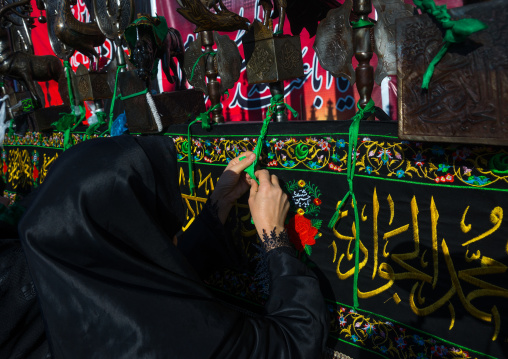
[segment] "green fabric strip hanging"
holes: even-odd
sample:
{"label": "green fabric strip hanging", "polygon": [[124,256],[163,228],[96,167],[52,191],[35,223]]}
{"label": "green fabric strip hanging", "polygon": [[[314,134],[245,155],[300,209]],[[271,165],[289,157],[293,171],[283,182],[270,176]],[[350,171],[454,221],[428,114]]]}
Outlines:
{"label": "green fabric strip hanging", "polygon": [[295,118],[298,117],[298,113],[289,105],[284,102],[284,95],[280,94],[277,94],[272,97],[270,101],[272,103],[268,106],[266,117],[263,121],[263,125],[254,150],[256,157],[253,163],[248,167],[244,170],[247,174],[259,184],[259,182],[255,175],[255,169],[258,161],[261,154],[262,148],[262,144],[266,136],[267,131],[268,127],[273,115],[277,112],[277,108],[279,105],[283,105],[290,110]]}
{"label": "green fabric strip hanging", "polygon": [[210,52],[205,52],[201,54],[195,62],[192,68],[191,74],[189,80],[190,81],[192,81],[194,75],[195,69],[199,62],[201,58],[205,56],[206,55],[215,56],[217,53],[213,51],[208,51]]}
{"label": "green fabric strip hanging", "polygon": [[426,12],[433,16],[441,25],[446,31],[443,39],[445,43],[444,44],[438,53],[430,63],[423,77],[422,84],[422,89],[428,89],[429,84],[433,74],[435,67],[445,54],[452,43],[461,43],[470,35],[476,32],[486,29],[488,26],[479,20],[470,18],[457,20],[452,20],[446,8],[446,5],[437,6],[433,0],[413,0],[414,4],[423,12]]}
{"label": "green fabric strip hanging", "polygon": [[349,189],[339,204],[333,216],[328,225],[331,230],[334,227],[339,218],[341,209],[351,195],[354,210],[356,234],[355,237],[355,266],[353,290],[353,296],[354,308],[359,308],[358,295],[359,256],[360,231],[358,207],[353,187],[353,181],[356,163],[356,157],[357,143],[360,121],[374,113],[375,109],[374,101],[371,98],[364,109],[360,108],[359,103],[357,106],[359,110],[353,118],[349,130],[349,140],[347,160],[347,178]]}
{"label": "green fabric strip hanging", "polygon": [[108,131],[111,136],[111,130],[113,122],[114,110],[116,99],[117,101],[118,81],[119,73],[122,71],[120,70],[126,67],[125,63],[122,65],[118,65],[117,68],[115,79],[115,83],[114,87],[113,96],[111,103],[109,115],[109,121],[107,133]]}
{"label": "green fabric strip hanging", "polygon": [[373,27],[374,25],[372,22],[364,20],[365,19],[360,19],[357,21],[352,21],[351,24],[353,29],[368,27]]}
{"label": "green fabric strip hanging", "polygon": [[211,130],[210,118],[209,117],[210,113],[221,106],[221,103],[219,103],[211,107],[206,111],[198,115],[195,120],[191,122],[188,126],[187,137],[187,144],[185,149],[187,154],[187,158],[189,175],[189,186],[191,195],[195,195],[195,190],[194,175],[192,167],[193,159],[192,160],[191,129],[192,125],[198,122],[202,122],[202,128],[206,130]]}

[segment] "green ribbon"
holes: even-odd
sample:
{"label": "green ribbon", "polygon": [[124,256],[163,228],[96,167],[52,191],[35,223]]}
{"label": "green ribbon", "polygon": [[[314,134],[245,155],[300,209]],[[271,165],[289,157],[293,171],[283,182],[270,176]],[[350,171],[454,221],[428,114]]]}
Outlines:
{"label": "green ribbon", "polygon": [[353,21],[351,22],[352,26],[352,28],[356,29],[358,28],[371,27],[375,25],[371,22],[363,19],[359,19],[358,21]]}
{"label": "green ribbon", "polygon": [[215,56],[217,53],[213,51],[208,51],[210,52],[205,52],[200,55],[194,64],[192,68],[191,75],[189,79],[189,81],[192,81],[192,77],[193,79],[195,69],[201,58],[206,55]]}
{"label": "green ribbon", "polygon": [[129,99],[146,94],[147,92],[148,94],[148,88],[145,89],[139,92],[131,94],[132,95],[123,96],[119,96],[119,97],[122,101],[125,100]]}
{"label": "green ribbon", "polygon": [[193,161],[192,156],[191,133],[191,126],[197,122],[202,122],[202,128],[206,130],[211,130],[210,118],[209,117],[210,113],[222,105],[219,103],[209,108],[207,111],[206,111],[198,115],[195,120],[191,122],[188,126],[187,137],[187,144],[186,148],[189,176],[189,186],[191,195],[195,195],[195,187],[193,171],[192,166]]}
{"label": "green ribbon", "polygon": [[[86,118],[86,111],[83,105],[79,105],[80,111],[80,117],[78,121],[77,116],[73,113],[68,114],[66,113],[59,113],[60,117],[59,120],[51,124],[51,126],[55,127],[56,131],[64,133],[64,151],[72,146],[71,141],[71,132],[75,130]],[[76,123],[73,127],[73,125],[76,121]]]}
{"label": "green ribbon", "polygon": [[107,116],[105,112],[101,111],[97,111],[95,114],[97,118],[97,122],[91,125],[87,128],[85,132],[87,137],[89,137],[94,134],[96,130],[100,128],[102,125],[106,124],[106,120]]}
{"label": "green ribbon", "polygon": [[365,118],[368,118],[375,110],[375,103],[371,98],[363,110],[358,103],[357,106],[359,110],[353,118],[349,130],[349,141],[347,161],[347,178],[349,189],[341,201],[328,225],[329,229],[333,229],[339,217],[341,208],[343,207],[349,196],[351,196],[354,208],[355,224],[356,229],[355,248],[355,265],[353,294],[354,308],[358,308],[358,285],[359,263],[359,250],[360,234],[358,206],[353,188],[353,181],[356,163],[356,152],[360,121]]}
{"label": "green ribbon", "polygon": [[[71,112],[70,114],[62,113],[60,115],[60,119],[57,121],[51,124],[51,126],[54,126],[56,130],[60,132],[64,132],[64,151],[71,147],[73,145],[70,143],[71,137],[71,133],[77,126],[81,124],[86,117],[86,111],[83,105],[79,104],[80,112],[80,116],[79,120],[75,113],[75,101],[71,81],[71,73],[72,69],[69,61],[64,61],[64,66],[66,74],[66,78],[67,82]],[[73,125],[76,121],[76,123],[73,127]]]}
{"label": "green ribbon", "polygon": [[269,108],[268,106],[266,117],[263,121],[262,129],[258,138],[256,146],[254,150],[255,158],[252,164],[244,170],[247,174],[259,184],[259,182],[255,175],[255,168],[262,151],[262,145],[264,141],[269,124],[274,114],[279,113],[284,110],[277,110],[277,106],[283,105],[291,111],[294,117],[298,117],[298,113],[290,106],[284,102],[284,95],[280,94],[276,94],[271,98]]}
{"label": "green ribbon", "polygon": [[414,3],[422,12],[426,12],[433,16],[441,25],[446,31],[443,39],[445,43],[444,44],[438,53],[430,63],[423,77],[422,85],[422,89],[428,89],[429,84],[433,74],[435,66],[442,58],[452,43],[460,43],[467,39],[468,36],[476,32],[486,29],[488,26],[479,20],[475,19],[469,19],[451,20],[451,17],[447,11],[446,5],[437,6],[433,0],[413,0]]}
{"label": "green ribbon", "polygon": [[111,130],[113,122],[114,111],[115,103],[117,98],[118,84],[118,78],[122,68],[125,68],[126,66],[124,63],[123,65],[119,65],[118,64],[116,73],[114,89],[113,96],[111,103],[109,115],[109,121],[108,128],[106,132],[109,132],[111,135]]}
{"label": "green ribbon", "polygon": [[71,107],[72,109],[75,105],[75,102],[73,92],[71,81],[71,74],[72,68],[69,62],[70,61],[64,61],[64,65],[65,71],[67,76],[66,77],[68,89],[69,98]]}

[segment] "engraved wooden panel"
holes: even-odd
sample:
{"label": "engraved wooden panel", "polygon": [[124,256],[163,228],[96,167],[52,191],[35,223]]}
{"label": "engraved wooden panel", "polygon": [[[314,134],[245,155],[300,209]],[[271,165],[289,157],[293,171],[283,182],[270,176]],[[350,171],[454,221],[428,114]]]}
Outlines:
{"label": "engraved wooden panel", "polygon": [[397,23],[397,60],[399,112],[399,135],[401,139],[413,140],[502,145],[508,144],[508,129],[506,125],[508,111],[505,107],[508,101],[508,30],[505,25],[508,14],[508,2],[501,0],[487,2],[449,10],[452,19],[469,18],[479,19],[488,25],[488,29],[473,34],[463,44],[452,44],[445,55],[435,68],[428,91],[421,89],[422,77],[430,62],[441,48],[443,32],[427,14],[399,21]]}

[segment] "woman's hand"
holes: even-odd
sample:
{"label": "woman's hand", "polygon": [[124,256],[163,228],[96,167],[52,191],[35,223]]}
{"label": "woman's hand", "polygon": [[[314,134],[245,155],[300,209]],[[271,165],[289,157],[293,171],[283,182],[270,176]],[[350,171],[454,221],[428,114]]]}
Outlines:
{"label": "woman's hand", "polygon": [[213,203],[217,203],[218,209],[218,216],[221,222],[224,224],[231,209],[235,201],[247,191],[249,187],[250,178],[244,171],[247,167],[253,163],[255,158],[255,154],[249,151],[248,151],[230,161],[228,165],[219,179],[210,199]]}
{"label": "woman's hand", "polygon": [[263,230],[269,234],[273,229],[278,236],[284,229],[284,222],[290,206],[287,195],[281,189],[278,178],[274,175],[270,175],[267,170],[260,170],[255,173],[259,181],[259,185],[253,180],[250,181],[251,185],[249,201],[248,200],[252,218],[259,236],[263,240]]}

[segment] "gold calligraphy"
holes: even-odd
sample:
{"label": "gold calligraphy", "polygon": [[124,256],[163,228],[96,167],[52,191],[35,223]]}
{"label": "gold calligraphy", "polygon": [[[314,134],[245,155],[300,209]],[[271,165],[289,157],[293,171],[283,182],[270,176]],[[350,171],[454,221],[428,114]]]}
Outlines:
{"label": "gold calligraphy", "polygon": [[[374,297],[390,290],[389,297],[397,298],[396,303],[406,300],[412,311],[419,316],[428,316],[445,307],[450,315],[449,331],[456,325],[457,303],[470,315],[482,321],[493,325],[492,340],[497,340],[501,327],[502,314],[495,303],[479,308],[476,300],[483,297],[496,298],[500,300],[508,299],[508,289],[488,281],[489,276],[505,274],[508,269],[508,265],[486,256],[477,248],[468,248],[472,245],[490,239],[489,246],[493,244],[494,235],[500,228],[503,223],[503,208],[497,206],[490,210],[489,218],[476,216],[474,222],[469,218],[470,206],[466,206],[455,218],[457,227],[464,234],[478,232],[471,239],[443,238],[439,236],[440,213],[434,196],[430,196],[428,206],[424,211],[426,217],[422,217],[416,196],[412,196],[409,206],[411,211],[404,215],[409,221],[400,223],[401,211],[407,212],[400,203],[395,203],[390,194],[382,199],[375,187],[372,196],[372,204],[362,208],[362,213],[372,213],[372,216],[361,216],[361,222],[372,221],[372,242],[364,235],[360,240],[360,260],[359,271],[371,267],[366,263],[373,262],[370,276],[374,289],[364,290],[358,285],[358,297],[364,299]],[[336,263],[336,272],[339,279],[346,280],[354,275],[354,255],[353,250],[356,231],[354,221],[350,217],[351,224],[350,231],[339,223],[350,215],[345,208],[340,214],[340,218],[333,230],[336,239],[332,242],[333,254],[333,263]],[[414,281],[406,299],[397,293],[394,284],[399,281]],[[461,256],[451,255],[448,245],[452,240],[465,250]],[[422,233],[419,224],[422,220],[426,223],[427,249],[422,246]],[[412,250],[402,253],[396,248],[407,248],[408,233],[412,241]],[[508,245],[503,242],[502,247],[508,252]],[[447,288],[443,291],[443,283],[449,283]],[[446,274],[439,272],[446,267]],[[444,262],[439,263],[440,258],[444,258]],[[399,247],[394,244],[405,244]],[[462,257],[462,263],[457,262]],[[362,281],[363,286],[368,282]],[[447,221],[451,221],[448,214]],[[393,229],[394,223],[398,223]]]}
{"label": "gold calligraphy", "polygon": [[14,148],[7,150],[6,162],[8,167],[8,171],[6,179],[12,189],[17,190],[23,188],[32,187],[35,179],[39,184],[43,182],[52,163],[58,158],[58,154],[50,155],[44,154],[38,166],[39,175],[34,178],[34,166],[32,162],[32,151],[20,148]]}

